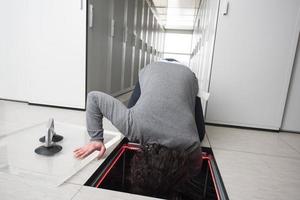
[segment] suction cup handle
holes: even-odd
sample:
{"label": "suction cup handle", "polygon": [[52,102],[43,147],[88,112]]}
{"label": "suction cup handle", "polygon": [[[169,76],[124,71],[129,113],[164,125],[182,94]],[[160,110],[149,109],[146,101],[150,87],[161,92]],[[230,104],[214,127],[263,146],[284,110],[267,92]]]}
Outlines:
{"label": "suction cup handle", "polygon": [[49,130],[48,128],[47,133],[45,136],[45,145],[46,147],[50,147],[52,144],[53,133],[50,128]]}
{"label": "suction cup handle", "polygon": [[45,143],[45,146],[48,147],[52,146],[52,139],[55,133],[54,130],[54,119],[52,118],[50,118],[46,127]]}

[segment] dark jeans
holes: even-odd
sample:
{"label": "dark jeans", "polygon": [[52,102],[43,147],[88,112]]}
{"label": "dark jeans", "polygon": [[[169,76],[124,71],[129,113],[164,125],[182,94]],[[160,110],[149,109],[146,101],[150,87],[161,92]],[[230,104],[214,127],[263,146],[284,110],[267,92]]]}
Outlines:
{"label": "dark jeans", "polygon": [[[195,119],[198,132],[200,140],[201,141],[202,141],[205,135],[205,127],[203,113],[202,109],[201,100],[199,97],[196,97],[195,106]],[[130,108],[134,106],[138,100],[140,96],[141,93],[140,86],[139,82],[137,82],[134,89],[130,99],[127,107]]]}

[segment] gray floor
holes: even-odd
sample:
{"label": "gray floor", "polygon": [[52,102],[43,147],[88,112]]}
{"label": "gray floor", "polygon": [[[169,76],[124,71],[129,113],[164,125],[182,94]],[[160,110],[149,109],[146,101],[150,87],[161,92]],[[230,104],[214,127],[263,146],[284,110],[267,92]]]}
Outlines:
{"label": "gray floor", "polygon": [[300,199],[300,134],[294,134],[282,132],[278,133],[245,129],[219,127],[211,126],[207,126],[207,133],[208,139],[213,151],[230,199],[241,199],[245,200],[256,199]]}
{"label": "gray floor", "polygon": [[[203,146],[211,146],[213,150],[230,199],[300,199],[300,134],[266,132],[246,129],[231,128],[212,126],[207,126],[207,136],[203,142]],[[7,135],[15,133],[23,129],[43,123],[52,117],[61,122],[85,126],[85,112],[65,109],[36,106],[31,106],[25,103],[12,102],[0,100],[0,140]],[[104,120],[105,127],[110,127],[111,131],[115,129],[107,120]]]}

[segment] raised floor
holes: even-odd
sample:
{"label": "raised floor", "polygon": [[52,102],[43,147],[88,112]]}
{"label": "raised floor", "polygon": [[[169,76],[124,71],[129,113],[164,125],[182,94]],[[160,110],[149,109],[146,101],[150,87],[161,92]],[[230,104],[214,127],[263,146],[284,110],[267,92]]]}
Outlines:
{"label": "raised floor", "polygon": [[[283,132],[275,133],[277,132],[260,131],[248,129],[211,126],[206,126],[207,134],[205,139],[201,145],[212,148],[227,191],[230,199],[241,199],[245,200],[262,199],[299,199],[300,177],[300,134],[296,134]],[[84,173],[80,172],[61,186],[55,187],[40,179],[38,175],[33,175],[29,177],[21,173],[7,173],[1,170],[1,160],[3,156],[0,149],[0,193],[1,199],[98,199],[100,195],[105,199],[149,199],[141,196],[101,190],[83,186],[85,177],[85,173],[92,172],[97,166],[97,161],[93,162]],[[85,112],[75,110],[29,105],[24,103],[0,100],[0,141],[11,135],[46,122],[51,117],[60,122],[68,124],[72,124],[85,127]],[[109,121],[104,120],[104,128],[108,130],[117,131]]]}

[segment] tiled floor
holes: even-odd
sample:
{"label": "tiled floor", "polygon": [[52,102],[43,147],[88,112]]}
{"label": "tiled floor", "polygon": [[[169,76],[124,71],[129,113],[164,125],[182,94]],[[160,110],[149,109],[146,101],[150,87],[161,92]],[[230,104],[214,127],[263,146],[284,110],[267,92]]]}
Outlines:
{"label": "tiled floor", "polygon": [[70,184],[65,184],[59,187],[54,187],[39,177],[34,177],[31,173],[30,177],[27,176],[4,173],[0,172],[0,187],[1,199],[4,200],[22,199],[23,200],[39,200],[37,199],[52,200],[56,199],[63,200],[70,200],[74,195],[74,194],[78,192],[81,187],[80,185]]}
{"label": "tiled floor", "polygon": [[300,186],[300,134],[294,134],[282,132],[279,133],[244,129],[210,126],[207,126],[207,135],[213,151],[230,199],[241,199],[245,200],[260,199],[274,199],[278,200],[285,199],[300,199],[300,194],[299,190]]}
{"label": "tiled floor", "polygon": [[[48,119],[52,117],[57,121],[72,124],[85,126],[85,112],[83,111],[67,109],[49,107],[41,106],[29,105],[26,103],[24,103],[9,101],[0,100],[0,137],[5,134],[10,134],[16,131],[48,121]],[[112,130],[116,130],[108,120],[104,119],[104,124],[107,129]]]}
{"label": "tiled floor", "polygon": [[[202,144],[203,146],[212,147],[230,199],[300,199],[300,134],[282,133],[269,132],[252,130],[212,126],[207,126],[207,136]],[[13,134],[25,128],[31,127],[45,122],[51,117],[60,122],[85,126],[85,112],[73,110],[36,106],[31,106],[25,103],[22,103],[0,100],[0,140],[8,135]],[[76,199],[90,198],[94,192],[92,188],[78,187],[78,183],[75,179],[64,186],[74,192],[79,191],[72,197]],[[15,178],[7,175],[5,180],[0,180],[1,192],[3,187],[7,188],[7,195],[13,197],[15,193],[9,193],[9,181]],[[104,127],[108,130],[116,130],[109,121],[105,120]],[[30,187],[31,182],[25,182],[20,179],[20,184],[25,184]],[[123,198],[119,193],[115,193],[115,199]],[[69,195],[65,197],[69,200]],[[62,194],[62,197],[68,194]],[[39,191],[35,191],[34,195]]]}
{"label": "tiled floor", "polygon": [[106,199],[127,200],[155,200],[155,198],[148,197],[137,195],[130,194],[126,193],[117,192],[104,189],[98,189],[90,187],[83,186],[79,191],[77,195],[74,198],[74,200],[81,200],[85,199],[92,200]]}

